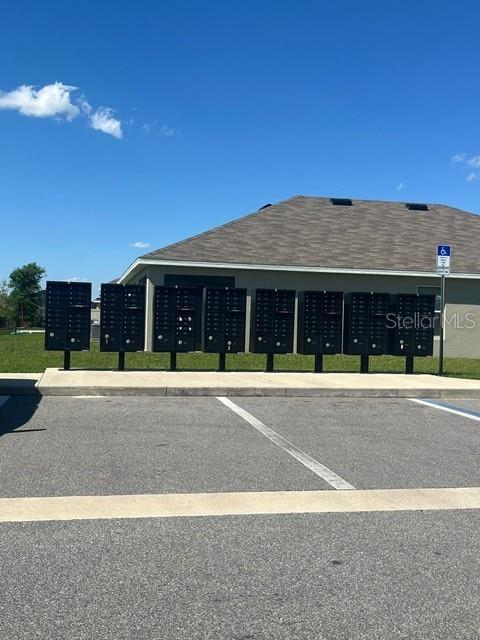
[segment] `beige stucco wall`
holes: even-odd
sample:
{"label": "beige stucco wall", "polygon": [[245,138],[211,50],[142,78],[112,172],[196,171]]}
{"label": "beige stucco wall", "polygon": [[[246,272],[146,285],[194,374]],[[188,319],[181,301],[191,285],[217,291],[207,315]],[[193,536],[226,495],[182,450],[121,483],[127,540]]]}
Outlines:
{"label": "beige stucco wall", "polygon": [[[289,288],[298,291],[309,289],[317,290],[366,291],[382,291],[392,293],[416,293],[419,286],[440,287],[439,277],[424,277],[311,273],[210,268],[177,267],[152,265],[145,268],[128,282],[145,282],[147,286],[147,302],[146,341],[147,349],[151,349],[153,308],[153,285],[163,285],[165,274],[190,275],[235,276],[235,286],[247,288],[247,311],[249,312],[252,293],[257,288]],[[480,282],[469,278],[464,280],[448,278],[446,289],[445,355],[452,357],[480,357]],[[435,351],[438,352],[438,335],[435,344]],[[247,327],[250,324],[247,316]]]}

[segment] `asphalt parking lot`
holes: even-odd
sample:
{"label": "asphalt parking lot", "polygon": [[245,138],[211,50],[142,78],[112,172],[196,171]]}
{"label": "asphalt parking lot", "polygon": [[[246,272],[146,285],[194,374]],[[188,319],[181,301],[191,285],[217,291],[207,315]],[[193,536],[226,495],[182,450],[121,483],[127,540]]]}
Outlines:
{"label": "asphalt parking lot", "polygon": [[461,507],[426,510],[420,506],[396,511],[345,509],[337,513],[260,513],[228,514],[228,494],[242,492],[317,492],[357,495],[370,490],[405,490],[480,487],[480,401],[428,402],[399,399],[237,398],[233,402],[212,397],[81,397],[12,397],[0,403],[0,499],[183,494],[225,494],[227,506],[201,517],[186,517],[180,512],[167,517],[130,517],[128,509],[117,518],[44,517],[44,521],[8,521],[0,522],[0,572],[3,597],[0,602],[0,637],[10,638],[144,638],[321,639],[480,638],[479,510]]}

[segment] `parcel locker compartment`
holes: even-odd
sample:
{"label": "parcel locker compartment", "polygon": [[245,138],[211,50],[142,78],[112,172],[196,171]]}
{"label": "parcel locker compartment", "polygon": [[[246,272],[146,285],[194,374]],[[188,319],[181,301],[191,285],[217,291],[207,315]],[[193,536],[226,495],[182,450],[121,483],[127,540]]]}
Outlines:
{"label": "parcel locker compartment", "polygon": [[84,350],[88,350],[90,345],[90,336],[84,329],[72,328],[67,332],[67,337],[66,342],[68,350],[78,350],[76,351]]}
{"label": "parcel locker compartment", "polygon": [[144,351],[144,336],[143,332],[137,332],[139,333],[131,332],[125,332],[124,330],[121,343],[122,351],[131,352]]}
{"label": "parcel locker compartment", "polygon": [[264,332],[255,336],[256,343],[252,345],[254,352],[263,354],[274,353],[273,342],[273,334],[271,333]]}
{"label": "parcel locker compartment", "polygon": [[158,328],[157,332],[154,333],[153,340],[153,351],[160,352],[172,352],[176,350],[175,337],[175,329],[163,329],[159,327]]}
{"label": "parcel locker compartment", "polygon": [[67,326],[61,327],[55,325],[51,325],[47,324],[45,330],[45,350],[65,350],[67,331]]}
{"label": "parcel locker compartment", "polygon": [[415,332],[414,340],[415,344],[415,354],[419,356],[429,356],[433,354],[434,338],[434,334],[433,330],[428,329],[424,330],[420,329]]}
{"label": "parcel locker compartment", "polygon": [[122,333],[120,328],[110,328],[106,331],[101,325],[100,338],[100,350],[107,352],[117,352],[121,350]]}

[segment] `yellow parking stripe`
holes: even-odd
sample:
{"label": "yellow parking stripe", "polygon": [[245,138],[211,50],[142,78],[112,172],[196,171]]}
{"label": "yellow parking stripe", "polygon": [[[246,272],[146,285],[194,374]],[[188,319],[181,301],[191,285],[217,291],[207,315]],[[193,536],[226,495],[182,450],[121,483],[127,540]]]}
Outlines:
{"label": "yellow parking stripe", "polygon": [[0,522],[59,521],[70,520],[129,518],[151,518],[308,513],[359,512],[478,509],[480,505],[480,487],[464,488],[403,489],[334,491],[289,491],[142,495],[44,497],[12,498],[0,499]]}

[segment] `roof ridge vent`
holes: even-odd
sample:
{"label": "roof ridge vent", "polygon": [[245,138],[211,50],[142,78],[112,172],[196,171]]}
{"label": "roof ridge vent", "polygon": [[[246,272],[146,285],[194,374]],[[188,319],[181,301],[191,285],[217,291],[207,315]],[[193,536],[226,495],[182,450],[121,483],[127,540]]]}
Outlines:
{"label": "roof ridge vent", "polygon": [[263,210],[272,206],[272,204],[270,203],[268,203],[263,206],[259,208],[259,211]]}
{"label": "roof ridge vent", "polygon": [[428,211],[428,207],[427,204],[421,203],[405,203],[405,207],[410,210],[419,211]]}
{"label": "roof ridge vent", "polygon": [[330,198],[331,205],[348,206],[352,206],[352,200],[348,198]]}

